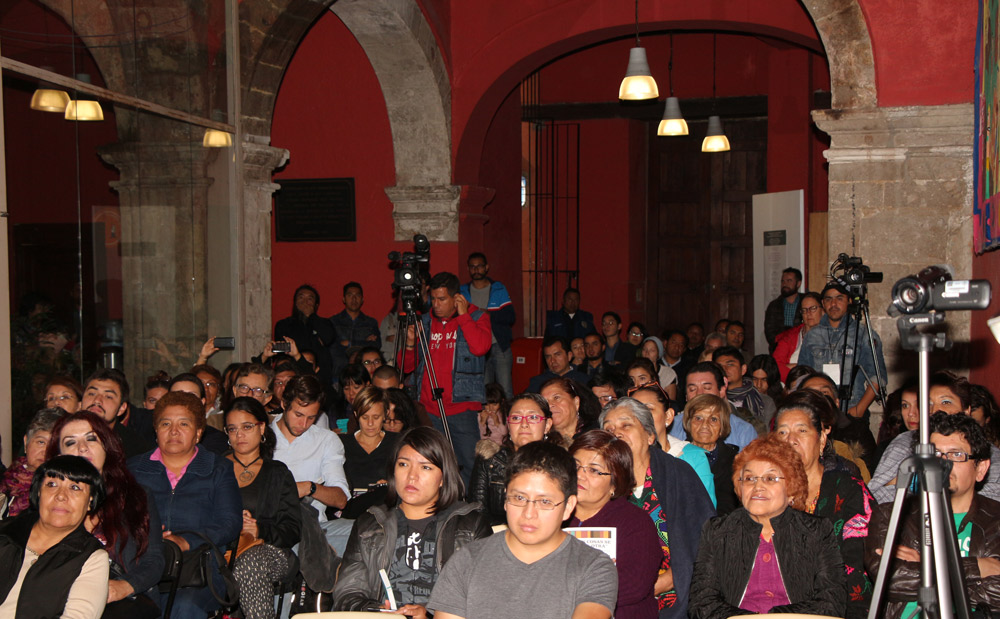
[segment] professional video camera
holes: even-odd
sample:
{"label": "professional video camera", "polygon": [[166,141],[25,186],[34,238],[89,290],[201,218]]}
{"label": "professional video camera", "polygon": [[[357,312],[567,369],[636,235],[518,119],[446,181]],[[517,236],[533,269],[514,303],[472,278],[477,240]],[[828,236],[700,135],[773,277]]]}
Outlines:
{"label": "professional video camera", "polygon": [[984,309],[989,306],[991,297],[991,286],[988,280],[953,280],[952,268],[947,265],[933,265],[925,268],[916,274],[905,277],[895,283],[892,290],[892,302],[888,310],[891,316],[919,314],[931,311],[968,310]]}
{"label": "professional video camera", "polygon": [[845,253],[841,253],[835,262],[831,265],[830,272],[831,279],[835,281],[846,289],[852,298],[864,297],[866,292],[868,283],[882,283],[884,274],[880,272],[872,272],[869,266],[864,265],[861,257],[849,256]]}
{"label": "professional video camera", "polygon": [[395,251],[389,253],[390,267],[395,269],[392,286],[399,291],[404,310],[409,308],[421,298],[421,264],[428,265],[430,254],[430,243],[426,236],[421,234],[417,234],[413,236],[414,251],[402,253]]}

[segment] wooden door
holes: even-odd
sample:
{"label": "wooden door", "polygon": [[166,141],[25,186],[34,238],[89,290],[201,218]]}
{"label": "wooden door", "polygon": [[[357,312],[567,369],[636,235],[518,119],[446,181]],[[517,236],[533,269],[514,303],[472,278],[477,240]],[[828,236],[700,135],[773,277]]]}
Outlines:
{"label": "wooden door", "polygon": [[766,119],[728,121],[724,127],[732,148],[727,153],[702,153],[699,148],[705,132],[704,123],[692,123],[691,136],[664,138],[655,136],[655,124],[651,125],[650,152],[648,251],[649,256],[647,325],[654,334],[672,328],[684,329],[692,321],[702,322],[709,331],[720,317],[739,320],[747,324],[745,350],[753,350],[752,195],[766,191]]}

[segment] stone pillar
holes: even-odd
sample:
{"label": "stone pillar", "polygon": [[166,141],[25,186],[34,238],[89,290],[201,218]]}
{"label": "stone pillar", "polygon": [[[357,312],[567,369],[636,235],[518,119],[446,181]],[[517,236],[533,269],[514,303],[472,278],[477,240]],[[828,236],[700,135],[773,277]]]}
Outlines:
{"label": "stone pillar", "polygon": [[218,156],[218,151],[203,148],[200,143],[121,142],[99,148],[100,157],[119,170],[121,179],[110,184],[119,195],[122,229],[121,243],[123,288],[124,368],[131,384],[137,390],[153,369],[164,369],[172,374],[189,368],[200,350],[207,327],[205,262],[207,189],[211,182],[205,173],[210,158]]}
{"label": "stone pillar", "polygon": [[280,186],[271,180],[275,169],[282,166],[289,158],[290,151],[255,142],[244,142],[242,146],[243,160],[243,207],[240,225],[242,241],[238,250],[240,258],[240,269],[237,309],[240,333],[240,348],[248,353],[245,357],[258,353],[272,336],[271,301],[271,225],[272,195]]}
{"label": "stone pillar", "polygon": [[440,185],[436,186],[398,186],[388,187],[384,190],[394,206],[393,213],[395,224],[395,241],[410,241],[414,234],[425,234],[430,241],[440,241],[457,242],[459,238],[459,200],[461,193],[461,186]]}
{"label": "stone pillar", "polygon": [[[831,147],[825,154],[829,164],[829,262],[842,252],[862,257],[872,270],[884,272],[884,283],[869,285],[871,323],[882,339],[890,377],[889,390],[898,387],[903,376],[915,374],[916,353],[899,349],[896,321],[887,315],[892,285],[900,278],[933,264],[951,264],[958,280],[972,277],[973,109],[969,104],[939,106],[813,111],[813,118],[819,127],[831,136]],[[938,365],[962,371],[970,366],[967,354],[971,320],[987,318],[980,313],[960,312],[947,315],[948,335],[957,343],[947,359],[937,352],[933,355]],[[816,273],[811,281],[819,281]]]}

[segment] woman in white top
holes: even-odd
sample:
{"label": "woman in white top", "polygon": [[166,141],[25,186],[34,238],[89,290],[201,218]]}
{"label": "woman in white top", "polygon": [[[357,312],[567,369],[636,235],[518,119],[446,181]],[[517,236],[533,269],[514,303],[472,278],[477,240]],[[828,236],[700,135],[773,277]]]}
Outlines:
{"label": "woman in white top", "polygon": [[78,456],[56,456],[35,471],[30,493],[30,509],[0,525],[0,607],[0,618],[36,618],[57,616],[75,619],[96,619],[102,616],[108,594],[109,558],[101,543],[86,530],[84,520],[99,510],[106,496],[102,476],[89,461]]}

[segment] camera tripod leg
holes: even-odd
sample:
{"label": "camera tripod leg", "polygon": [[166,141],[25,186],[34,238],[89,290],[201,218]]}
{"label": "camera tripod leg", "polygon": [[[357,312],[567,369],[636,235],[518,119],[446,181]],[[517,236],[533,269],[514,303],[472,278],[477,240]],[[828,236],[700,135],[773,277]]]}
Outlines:
{"label": "camera tripod leg", "polygon": [[448,441],[457,452],[455,444],[452,438],[442,399],[443,395],[443,390],[439,385],[435,369],[430,354],[428,338],[422,321],[416,319],[415,330],[417,339],[421,354],[424,360],[425,378],[430,381],[431,390],[432,396],[437,403],[443,429],[445,436]]}
{"label": "camera tripod leg", "polygon": [[879,568],[874,585],[868,619],[878,619],[889,568],[894,556],[894,551],[907,490],[913,478],[913,465],[912,457],[906,459],[900,466],[897,476],[896,492],[883,546]]}

